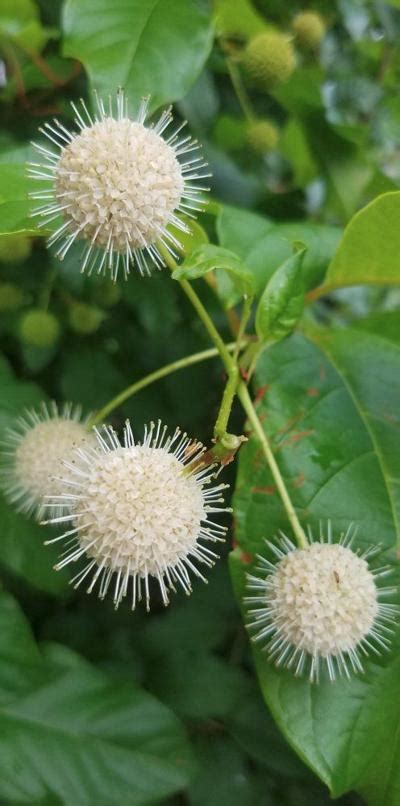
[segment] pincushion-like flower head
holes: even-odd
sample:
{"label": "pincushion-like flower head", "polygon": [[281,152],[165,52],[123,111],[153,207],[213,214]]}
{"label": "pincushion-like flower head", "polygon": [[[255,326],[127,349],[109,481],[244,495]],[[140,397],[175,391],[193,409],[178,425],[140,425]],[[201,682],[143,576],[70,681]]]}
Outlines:
{"label": "pincushion-like flower head", "polygon": [[169,604],[168,592],[179,584],[187,594],[191,592],[190,573],[206,581],[198,566],[212,566],[217,555],[207,547],[207,543],[222,540],[226,529],[212,520],[212,513],[224,511],[221,493],[226,485],[209,486],[214,474],[214,468],[201,462],[205,450],[200,443],[192,441],[178,429],[170,436],[160,422],[145,428],[143,443],[135,442],[129,421],[126,422],[122,444],[113,429],[105,426],[97,434],[97,447],[88,449],[84,448],[76,450],[75,462],[65,462],[62,496],[50,496],[49,505],[57,508],[61,501],[68,504],[70,515],[52,518],[47,522],[66,524],[67,530],[64,535],[67,545],[63,558],[55,568],[59,569],[86,556],[87,561],[72,581],[78,586],[85,579],[89,581],[88,593],[98,584],[99,598],[104,598],[109,588],[113,590],[115,607],[129,592],[133,610],[144,594],[148,610],[150,598],[149,576],[157,579],[164,604]]}
{"label": "pincushion-like flower head", "polygon": [[319,679],[320,669],[325,666],[332,681],[339,674],[349,677],[350,672],[363,672],[362,657],[374,652],[378,654],[389,646],[393,623],[398,609],[395,605],[381,603],[380,596],[394,592],[393,588],[378,587],[377,581],[391,570],[387,567],[372,570],[366,561],[377,549],[370,549],[360,554],[352,550],[350,531],[337,543],[330,542],[331,532],[328,528],[328,542],[311,542],[306,548],[298,549],[284,536],[278,544],[268,544],[277,562],[261,557],[257,575],[247,575],[250,594],[246,600],[251,618],[250,630],[254,632],[254,639],[264,644],[269,656],[278,665],[292,669],[297,676],[308,670],[312,681]]}
{"label": "pincushion-like flower head", "polygon": [[108,273],[116,280],[121,267],[125,276],[129,273],[130,265],[134,262],[142,274],[149,272],[149,263],[160,268],[163,264],[158,243],[174,255],[174,246],[179,246],[179,242],[168,226],[185,232],[189,229],[176,212],[191,216],[201,209],[201,194],[208,187],[199,187],[196,182],[210,175],[204,173],[205,163],[202,157],[194,154],[199,145],[188,136],[181,136],[182,124],[170,133],[163,136],[173,119],[170,108],[164,111],[156,124],[145,125],[148,99],[142,100],[136,120],[129,119],[123,91],[118,91],[115,115],[111,98],[107,109],[101,99],[96,96],[97,111],[92,115],[83,100],[80,109],[73,104],[78,132],[71,132],[57,119],[39,129],[51,142],[50,148],[41,144],[34,144],[40,155],[41,163],[30,163],[30,176],[42,182],[42,189],[30,195],[41,204],[31,213],[42,218],[41,227],[56,222],[56,229],[49,239],[49,244],[61,243],[56,253],[62,260],[75,240],[85,240],[81,271]]}
{"label": "pincushion-like flower head", "polygon": [[[91,444],[95,437],[87,430],[86,421],[82,421],[80,407],[66,403],[60,412],[56,404],[52,402],[48,407],[43,403],[38,411],[32,410],[16,420],[14,427],[7,430],[3,442],[1,454],[2,462],[0,479],[2,488],[9,501],[15,505],[18,510],[27,514],[35,514],[39,519],[44,515],[44,496],[61,494],[62,488],[59,477],[63,470],[62,459],[73,459],[74,451],[77,447]],[[65,508],[61,499],[58,508],[60,512]]]}

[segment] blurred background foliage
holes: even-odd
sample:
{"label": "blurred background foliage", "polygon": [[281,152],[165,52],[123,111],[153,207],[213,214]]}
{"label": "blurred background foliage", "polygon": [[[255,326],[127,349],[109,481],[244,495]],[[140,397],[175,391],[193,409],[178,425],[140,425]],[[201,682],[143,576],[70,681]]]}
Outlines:
{"label": "blurred background foliage", "polygon": [[[87,412],[100,407],[125,386],[163,364],[210,346],[200,324],[166,272],[145,280],[135,273],[119,284],[79,275],[75,250],[60,264],[27,219],[26,181],[21,168],[42,123],[53,115],[72,123],[70,101],[89,96],[89,81],[102,93],[124,85],[133,108],[139,96],[152,91],[153,109],[170,100],[202,143],[213,174],[211,204],[188,248],[208,238],[250,259],[261,284],[290,252],[293,240],[307,243],[311,251],[309,289],[319,285],[345,225],[353,213],[380,193],[400,188],[399,4],[350,0],[304,4],[274,0],[177,0],[155,3],[152,20],[142,27],[135,22],[153,4],[132,2],[124,11],[103,0],[0,0],[0,104],[3,126],[0,137],[0,232],[13,234],[0,236],[0,427],[7,427],[16,411],[47,398],[80,402]],[[197,587],[190,600],[179,594],[165,612],[159,602],[148,616],[124,606],[118,611],[69,587],[66,574],[52,572],[55,553],[42,547],[43,530],[16,513],[1,499],[0,690],[0,797],[4,803],[67,804],[104,803],[256,806],[328,804],[328,791],[289,749],[266,710],[256,684],[246,636],[232,594],[225,561],[216,565],[207,587]],[[157,418],[209,442],[224,378],[217,360],[211,360],[148,387],[111,416],[117,428],[130,416],[140,434],[142,423]],[[325,323],[358,325],[367,317],[370,331],[385,311],[385,328],[398,327],[399,290],[375,284],[336,291],[317,303],[316,316]],[[252,37],[279,32],[290,36],[294,62],[284,79],[261,87],[245,69],[243,55]],[[204,284],[199,293],[227,340],[232,337],[214,289]],[[270,263],[266,268],[252,248],[268,231]],[[297,14],[312,11],[312,26],[299,25]],[[337,802],[357,806],[358,795],[346,795]],[[243,426],[239,410],[233,416],[238,433]],[[243,208],[238,219],[231,206]]]}

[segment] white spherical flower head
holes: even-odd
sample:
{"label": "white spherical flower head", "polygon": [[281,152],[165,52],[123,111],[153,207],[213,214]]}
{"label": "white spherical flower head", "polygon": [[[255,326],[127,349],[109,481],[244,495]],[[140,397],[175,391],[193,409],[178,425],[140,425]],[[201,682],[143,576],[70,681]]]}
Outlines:
{"label": "white spherical flower head", "polygon": [[371,554],[371,550],[360,555],[350,547],[348,533],[340,543],[311,542],[306,548],[298,549],[285,537],[278,546],[270,545],[279,561],[275,564],[262,557],[259,570],[265,572],[263,577],[249,576],[249,587],[256,595],[247,598],[247,602],[256,606],[250,611],[255,620],[249,626],[256,629],[255,640],[266,641],[268,653],[278,666],[283,665],[301,674],[310,659],[310,680],[318,680],[321,663],[326,666],[330,679],[334,680],[337,673],[349,676],[349,667],[355,672],[363,670],[360,654],[367,655],[369,650],[376,651],[387,646],[390,629],[386,623],[393,620],[397,607],[380,603],[377,596],[394,589],[378,589],[377,577],[388,572],[387,567],[374,572],[369,567],[366,557]]}
{"label": "white spherical flower head", "polygon": [[98,444],[97,449],[76,451],[76,464],[67,463],[63,491],[71,511],[66,537],[75,536],[75,543],[56,567],[61,568],[85,555],[88,561],[73,580],[76,587],[85,579],[90,579],[88,593],[98,584],[99,595],[102,599],[112,585],[115,605],[119,605],[132,586],[132,609],[144,595],[149,608],[149,576],[158,580],[164,604],[168,604],[168,591],[178,583],[188,594],[191,590],[189,571],[205,581],[196,564],[212,565],[216,555],[203,542],[222,540],[226,529],[209,519],[212,512],[223,511],[221,493],[226,486],[222,484],[207,488],[215,469],[202,463],[204,448],[200,443],[192,442],[177,429],[171,438],[160,422],[146,427],[143,444],[135,443],[129,422],[127,421],[122,445],[112,429],[105,427],[97,434]]}
{"label": "white spherical flower head", "polygon": [[176,211],[189,215],[200,210],[201,193],[209,188],[191,184],[210,175],[203,172],[206,165],[202,158],[191,155],[199,146],[189,137],[179,136],[184,123],[164,139],[163,134],[172,121],[171,109],[166,110],[155,125],[145,126],[148,100],[143,100],[136,120],[129,120],[123,91],[118,92],[115,116],[111,101],[108,110],[97,96],[97,111],[92,116],[82,100],[80,109],[73,105],[78,132],[72,134],[57,119],[39,130],[51,140],[52,148],[36,145],[42,159],[41,163],[30,163],[30,176],[50,184],[49,188],[30,195],[43,203],[31,214],[41,216],[46,226],[61,216],[63,220],[49,239],[49,245],[61,241],[57,254],[62,260],[75,240],[86,241],[82,256],[82,271],[104,273],[108,271],[115,280],[121,266],[126,278],[131,264],[135,262],[141,274],[149,272],[149,263],[161,268],[163,261],[159,245],[175,256],[174,247],[181,245],[168,226],[188,232],[187,225],[176,215]]}
{"label": "white spherical flower head", "polygon": [[[48,408],[44,403],[39,412],[30,411],[23,417],[18,418],[14,428],[8,430],[3,443],[1,477],[2,487],[8,499],[16,506],[18,510],[27,514],[35,514],[39,520],[45,511],[47,495],[56,496],[62,493],[63,485],[60,479],[64,472],[63,459],[73,459],[75,448],[94,443],[94,435],[88,432],[86,422],[81,420],[81,408],[66,404],[60,412],[56,404],[52,403]],[[65,508],[61,499],[56,509],[60,514]]]}

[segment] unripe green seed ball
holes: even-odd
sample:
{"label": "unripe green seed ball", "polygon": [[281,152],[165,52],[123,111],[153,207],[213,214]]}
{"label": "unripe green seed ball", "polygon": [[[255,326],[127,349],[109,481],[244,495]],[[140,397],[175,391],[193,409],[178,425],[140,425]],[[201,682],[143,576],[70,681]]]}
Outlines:
{"label": "unripe green seed ball", "polygon": [[264,119],[266,120],[260,120],[249,123],[246,133],[246,140],[251,149],[257,154],[261,155],[273,150],[276,148],[279,138],[279,132],[276,126],[271,121]]}
{"label": "unripe green seed ball", "polygon": [[301,48],[311,51],[317,49],[325,35],[326,31],[325,22],[317,12],[306,11],[298,14],[294,19],[292,23],[292,27],[296,37],[296,41]]}
{"label": "unripe green seed ball", "polygon": [[97,331],[104,317],[104,313],[98,308],[84,303],[76,302],[71,305],[68,318],[69,324],[73,331],[81,335],[90,335]]}
{"label": "unripe green seed ball", "polygon": [[24,298],[24,294],[21,288],[12,283],[5,282],[0,284],[0,312],[5,312],[12,311],[18,308],[23,304]]}
{"label": "unripe green seed ball", "polygon": [[250,40],[244,51],[243,60],[243,67],[249,79],[261,89],[268,91],[289,78],[295,67],[295,53],[291,43],[282,33],[266,32],[258,35]]}
{"label": "unripe green seed ball", "polygon": [[39,309],[31,309],[24,314],[20,321],[19,330],[20,336],[22,341],[29,345],[42,348],[53,346],[57,341],[60,335],[60,325],[57,319],[52,313]]}
{"label": "unripe green seed ball", "polygon": [[31,252],[31,241],[28,237],[21,235],[0,236],[0,262],[9,263],[16,263],[21,262],[27,259]]}
{"label": "unripe green seed ball", "polygon": [[93,296],[96,303],[101,306],[106,307],[111,307],[117,304],[121,297],[121,286],[109,280],[103,282],[96,285]]}

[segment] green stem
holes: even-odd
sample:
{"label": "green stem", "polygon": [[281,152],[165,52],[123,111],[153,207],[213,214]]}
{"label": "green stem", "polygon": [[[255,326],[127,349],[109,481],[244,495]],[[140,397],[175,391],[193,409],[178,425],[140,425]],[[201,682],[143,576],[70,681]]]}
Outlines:
{"label": "green stem", "polygon": [[245,297],[239,328],[237,334],[237,338],[236,347],[233,356],[233,360],[236,362],[238,358],[239,351],[250,315],[253,301],[253,297]]}
{"label": "green stem", "polygon": [[299,547],[305,549],[308,545],[308,541],[296,513],[277,463],[274,456],[269,442],[250,397],[247,387],[242,381],[238,387],[238,397],[251,423],[258,438],[263,452],[267,461],[286,512],[289,521],[291,525]]}
{"label": "green stem", "polygon": [[[220,356],[228,375],[228,380],[224,392],[220,408],[214,429],[214,435],[217,440],[222,442],[227,430],[229,418],[236,392],[239,375],[239,369],[236,361],[237,356],[233,359],[207,311],[197,294],[187,280],[178,280],[179,284],[191,303],[204,325]],[[166,248],[159,242],[158,247],[167,265],[172,272],[177,268],[177,264]],[[235,352],[240,350],[240,341],[236,340]]]}
{"label": "green stem", "polygon": [[239,368],[235,363],[229,371],[228,378],[224,391],[218,416],[214,428],[214,438],[221,440],[226,433],[229,419],[233,403],[236,393],[239,375]]}
{"label": "green stem", "polygon": [[[228,373],[230,373],[231,369],[234,364],[233,360],[205,307],[192,287],[187,280],[178,280],[179,284],[193,306],[204,325],[221,358]],[[158,243],[158,248],[169,269],[173,272],[177,268],[177,264],[166,248],[160,243]]]}
{"label": "green stem", "polygon": [[[219,356],[219,352],[215,347],[196,353],[170,363],[149,374],[126,388],[105,405],[105,406],[93,415],[88,424],[89,429],[100,423],[116,408],[142,389],[156,381],[176,371],[214,357]],[[226,345],[227,350],[231,350],[235,349],[235,343]]]}
{"label": "green stem", "polygon": [[231,81],[244,116],[249,122],[253,121],[255,117],[251,103],[243,84],[237,64],[231,58],[227,57],[226,62]]}

